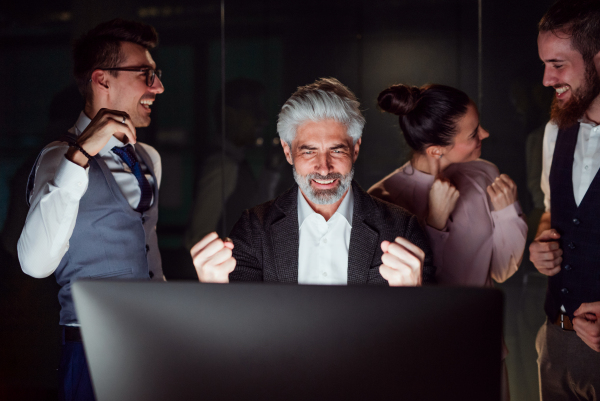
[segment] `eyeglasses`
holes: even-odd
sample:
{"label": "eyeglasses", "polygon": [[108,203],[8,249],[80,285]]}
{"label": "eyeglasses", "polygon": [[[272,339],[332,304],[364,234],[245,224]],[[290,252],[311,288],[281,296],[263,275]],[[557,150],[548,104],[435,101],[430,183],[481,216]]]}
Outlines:
{"label": "eyeglasses", "polygon": [[154,69],[138,67],[116,67],[114,68],[100,68],[100,70],[109,71],[122,71],[141,72],[145,73],[146,80],[146,84],[148,87],[152,87],[154,83],[156,75],[160,80],[162,76],[162,71],[159,69]]}

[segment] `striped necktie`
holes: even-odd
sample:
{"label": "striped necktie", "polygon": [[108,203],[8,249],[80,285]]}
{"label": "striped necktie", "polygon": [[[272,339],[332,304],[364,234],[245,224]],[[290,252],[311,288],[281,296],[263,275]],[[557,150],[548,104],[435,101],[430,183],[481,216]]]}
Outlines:
{"label": "striped necktie", "polygon": [[121,158],[127,165],[136,178],[139,184],[141,190],[141,194],[139,204],[135,210],[139,212],[143,212],[149,209],[152,199],[152,187],[142,171],[141,166],[136,157],[134,147],[130,144],[123,147],[114,146],[111,150]]}

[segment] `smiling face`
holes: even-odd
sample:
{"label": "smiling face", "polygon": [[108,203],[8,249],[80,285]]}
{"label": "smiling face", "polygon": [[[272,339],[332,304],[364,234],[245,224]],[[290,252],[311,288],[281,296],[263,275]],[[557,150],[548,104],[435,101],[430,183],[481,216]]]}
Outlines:
{"label": "smiling face", "polygon": [[353,173],[353,165],[358,156],[361,140],[354,144],[352,139],[347,133],[346,125],[333,120],[309,121],[298,127],[295,138],[290,146],[282,140],[282,144],[286,158],[293,166],[295,179],[305,197],[310,201],[316,204],[333,204],[341,200],[351,184]]}
{"label": "smiling face", "polygon": [[543,84],[548,87],[552,87],[557,91],[552,107],[552,120],[562,127],[567,127],[577,122],[585,113],[600,92],[600,82],[595,66],[591,63],[587,66],[581,54],[571,46],[571,40],[568,34],[561,32],[556,33],[548,32],[540,32],[538,39],[538,47],[539,57],[545,64]]}
{"label": "smiling face", "polygon": [[457,163],[461,163],[475,160],[481,156],[481,141],[489,136],[488,132],[480,126],[478,111],[474,104],[470,103],[467,107],[467,111],[456,123],[456,129],[457,133],[453,139],[453,144],[444,148],[443,156],[445,164]]}
{"label": "smiling face", "polygon": [[[111,109],[123,111],[128,113],[135,127],[145,127],[149,125],[151,120],[150,116],[151,112],[150,107],[154,101],[156,96],[165,90],[160,79],[156,76],[153,84],[150,88],[146,84],[146,74],[142,72],[124,71],[119,71],[116,77],[109,74],[107,76],[109,90],[108,103],[107,107]],[[134,67],[155,69],[156,65],[147,49],[140,45],[129,42],[121,42],[121,51],[124,56],[124,60],[118,67]]]}

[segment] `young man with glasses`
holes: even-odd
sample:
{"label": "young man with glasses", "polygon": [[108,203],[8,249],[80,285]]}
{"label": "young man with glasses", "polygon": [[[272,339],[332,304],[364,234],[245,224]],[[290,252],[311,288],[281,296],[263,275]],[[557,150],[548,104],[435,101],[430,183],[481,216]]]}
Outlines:
{"label": "young man with glasses", "polygon": [[150,125],[151,105],[164,88],[160,79],[161,74],[148,51],[157,45],[158,37],[153,27],[144,24],[116,19],[99,25],[83,36],[74,46],[74,75],[85,102],[84,108],[75,124],[61,139],[46,146],[39,155],[30,175],[27,187],[27,200],[31,205],[18,245],[19,259],[24,272],[39,279],[54,273],[59,284],[60,322],[63,332],[63,341],[59,371],[60,381],[59,394],[61,400],[93,400],[94,397],[71,293],[71,283],[80,278],[154,279],[164,281],[155,228],[158,214],[158,193],[161,177],[160,156],[154,148],[136,141],[136,128]]}

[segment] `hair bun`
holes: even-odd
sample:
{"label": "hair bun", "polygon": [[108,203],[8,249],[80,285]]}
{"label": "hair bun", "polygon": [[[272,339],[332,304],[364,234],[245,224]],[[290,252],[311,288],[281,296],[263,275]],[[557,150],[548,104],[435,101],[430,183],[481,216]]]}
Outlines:
{"label": "hair bun", "polygon": [[384,111],[400,116],[406,115],[412,111],[416,105],[421,95],[421,88],[399,84],[397,85],[393,85],[380,93],[378,97],[378,106]]}

